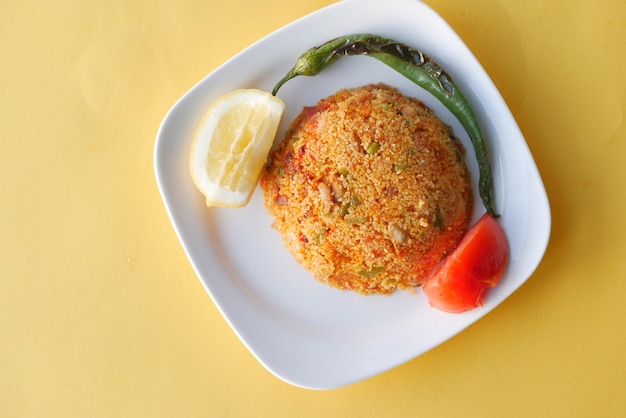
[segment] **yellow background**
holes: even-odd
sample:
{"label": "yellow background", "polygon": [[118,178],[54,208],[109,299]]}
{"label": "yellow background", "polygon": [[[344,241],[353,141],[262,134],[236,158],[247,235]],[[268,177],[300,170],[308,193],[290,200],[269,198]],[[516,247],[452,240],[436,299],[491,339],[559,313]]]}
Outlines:
{"label": "yellow background", "polygon": [[543,177],[551,203],[553,224],[551,240],[543,263],[523,287],[497,309],[458,336],[411,362],[364,382],[333,391],[317,392],[292,387],[272,376],[249,353],[226,324],[194,275],[167,217],[154,179],[152,155],[156,131],[167,110],[191,86],[241,49],[291,21],[333,2],[329,0],[222,0],[156,0],[62,1],[0,0],[0,324],[0,417],[225,417],[410,416],[553,417],[626,416],[626,125],[626,4],[622,1],[427,0],[467,42],[496,83],[521,127]]}

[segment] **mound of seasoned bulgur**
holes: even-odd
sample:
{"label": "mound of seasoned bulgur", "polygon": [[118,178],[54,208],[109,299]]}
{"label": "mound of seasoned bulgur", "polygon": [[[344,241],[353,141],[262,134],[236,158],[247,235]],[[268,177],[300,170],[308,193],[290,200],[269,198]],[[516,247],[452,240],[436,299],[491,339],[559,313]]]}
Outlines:
{"label": "mound of seasoned bulgur", "polygon": [[283,141],[271,155],[261,180],[266,208],[275,219],[273,226],[283,237],[286,247],[315,278],[336,288],[353,290],[362,294],[379,293],[388,294],[397,289],[410,289],[421,284],[443,257],[455,248],[466,229],[472,213],[473,203],[468,170],[464,162],[464,149],[449,127],[439,119],[419,100],[404,96],[395,89],[383,84],[341,90],[312,107],[306,107],[290,126]]}

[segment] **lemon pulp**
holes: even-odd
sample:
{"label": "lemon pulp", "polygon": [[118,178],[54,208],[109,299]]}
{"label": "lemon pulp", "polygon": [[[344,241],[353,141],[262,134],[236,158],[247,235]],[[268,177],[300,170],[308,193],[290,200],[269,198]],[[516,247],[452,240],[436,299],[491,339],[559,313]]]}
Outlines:
{"label": "lemon pulp", "polygon": [[190,160],[190,170],[195,184],[205,196],[209,206],[224,206],[239,207],[247,204],[257,183],[276,135],[285,106],[281,100],[267,92],[251,89],[239,89],[220,97],[208,108],[194,136]]}

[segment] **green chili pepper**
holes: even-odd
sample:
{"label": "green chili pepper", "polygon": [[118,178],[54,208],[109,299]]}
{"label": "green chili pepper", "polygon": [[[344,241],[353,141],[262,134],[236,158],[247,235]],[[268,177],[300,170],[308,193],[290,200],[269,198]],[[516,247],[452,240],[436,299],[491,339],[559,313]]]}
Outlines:
{"label": "green chili pepper", "polygon": [[367,278],[372,278],[376,276],[384,271],[384,267],[380,266],[375,266],[377,267],[373,267],[369,270],[365,270],[359,271],[359,275],[360,275]]}
{"label": "green chili pepper", "polygon": [[347,215],[349,213],[350,205],[349,203],[345,203],[341,206],[340,211],[340,215],[343,217]]}
{"label": "green chili pepper", "polygon": [[274,96],[284,83],[298,75],[313,76],[318,74],[325,68],[343,56],[360,55],[370,56],[386,64],[432,94],[455,115],[469,135],[474,149],[479,168],[479,192],[485,208],[492,216],[496,216],[493,180],[487,154],[487,146],[478,121],[468,102],[450,76],[426,54],[407,45],[390,39],[370,34],[355,34],[334,39],[318,47],[311,48],[298,58],[293,68],[277,83],[272,92]]}
{"label": "green chili pepper", "polygon": [[393,165],[393,170],[396,174],[400,174],[400,173],[408,168],[408,166],[406,163],[402,162],[401,162]]}
{"label": "green chili pepper", "polygon": [[359,196],[355,194],[351,194],[350,199],[351,204],[355,206],[355,207],[360,205],[361,204],[361,200]]}
{"label": "green chili pepper", "polygon": [[380,144],[378,142],[374,141],[372,141],[368,146],[366,149],[366,153],[372,155],[377,153],[380,148]]}

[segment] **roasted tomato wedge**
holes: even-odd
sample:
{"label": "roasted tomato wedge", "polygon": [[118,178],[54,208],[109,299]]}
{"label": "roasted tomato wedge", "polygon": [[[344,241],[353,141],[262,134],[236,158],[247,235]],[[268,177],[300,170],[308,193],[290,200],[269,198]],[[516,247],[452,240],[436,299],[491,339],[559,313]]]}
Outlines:
{"label": "roasted tomato wedge", "polygon": [[486,213],[470,228],[453,253],[449,255],[422,287],[431,306],[446,312],[459,313],[481,306],[485,290],[497,284],[506,266],[509,256],[509,248],[507,238],[504,231],[496,219]]}

